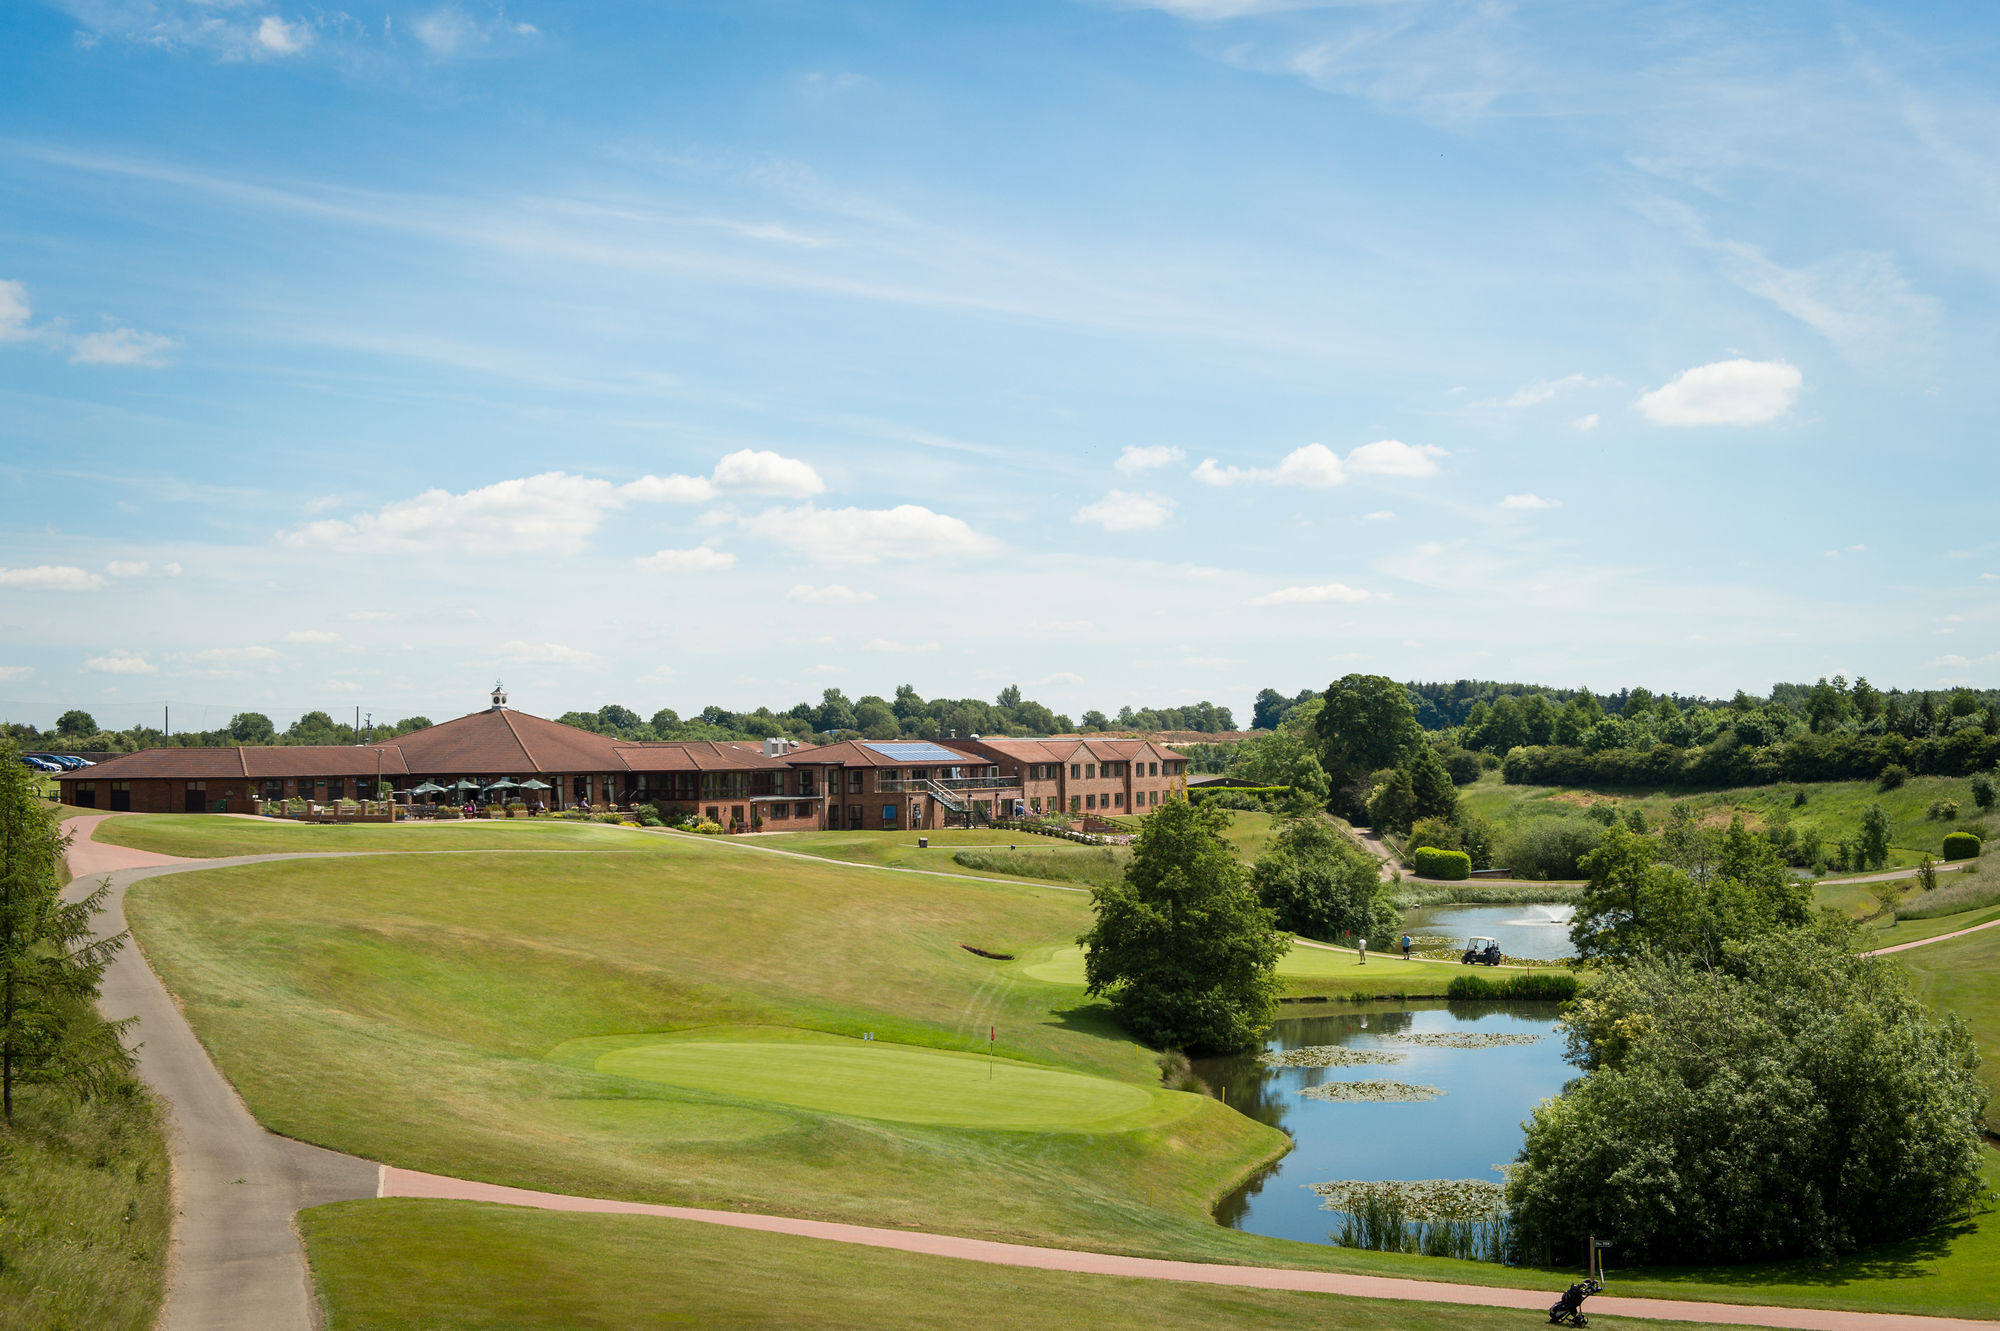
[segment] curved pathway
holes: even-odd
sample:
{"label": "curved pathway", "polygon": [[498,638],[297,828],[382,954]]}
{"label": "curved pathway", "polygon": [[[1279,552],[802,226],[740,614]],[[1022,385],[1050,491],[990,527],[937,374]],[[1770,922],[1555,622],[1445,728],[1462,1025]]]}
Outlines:
{"label": "curved pathway", "polygon": [[[574,1197],[438,1176],[378,1164],[277,1136],[258,1125],[210,1058],[135,944],[122,949],[106,974],[101,1005],[108,1016],[139,1016],[138,1073],[166,1103],[176,1214],[162,1327],[172,1331],[310,1331],[318,1323],[309,1274],[293,1218],[298,1209],[332,1202],[381,1197],[433,1198],[525,1206],[562,1212],[649,1215],[1016,1267],[1359,1297],[1531,1310],[1546,1309],[1554,1294],[1545,1291],[1337,1273],[1139,1258],[795,1218]],[[1992,1331],[1999,1324],[1966,1319],[1598,1296],[1589,1311],[1633,1317],[1826,1331]],[[111,887],[99,931],[112,934],[126,928],[122,901],[129,884],[158,875],[273,861],[329,857],[319,852],[192,860],[104,845],[89,839],[101,817],[81,816],[68,824],[77,834],[69,853],[75,898],[106,881]]]}

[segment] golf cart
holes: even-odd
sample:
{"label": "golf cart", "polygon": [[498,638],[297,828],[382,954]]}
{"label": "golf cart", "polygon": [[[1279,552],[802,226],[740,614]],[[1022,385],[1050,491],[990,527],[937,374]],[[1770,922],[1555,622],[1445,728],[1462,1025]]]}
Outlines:
{"label": "golf cart", "polygon": [[1498,943],[1493,937],[1475,936],[1468,939],[1461,960],[1462,964],[1474,965],[1479,964],[1494,966],[1501,964],[1502,956]]}

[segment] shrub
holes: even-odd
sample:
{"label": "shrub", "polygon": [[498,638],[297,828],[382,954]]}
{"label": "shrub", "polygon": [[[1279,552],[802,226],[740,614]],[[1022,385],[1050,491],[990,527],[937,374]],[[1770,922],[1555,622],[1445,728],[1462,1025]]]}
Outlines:
{"label": "shrub", "polygon": [[1419,847],[1413,855],[1414,872],[1420,877],[1448,880],[1461,880],[1469,878],[1471,873],[1471,858],[1464,851],[1442,850],[1430,847]]}
{"label": "shrub", "polygon": [[1922,896],[1916,903],[1906,907],[1898,907],[1895,918],[1899,921],[1939,918],[1987,908],[2000,903],[2000,884],[1982,883],[1976,879],[1966,880],[1965,871],[1952,875],[1961,881]]}
{"label": "shrub", "polygon": [[1975,858],[1981,854],[1983,845],[1977,834],[1963,830],[1950,832],[1943,839],[1943,858],[1948,861],[1964,860]]}
{"label": "shrub", "polygon": [[1960,808],[1956,801],[1945,799],[1934,800],[1927,806],[1926,815],[1927,819],[1942,821],[1955,821]]}
{"label": "shrub", "polygon": [[1482,757],[1488,756],[1459,748],[1443,755],[1443,763],[1454,785],[1466,785],[1477,781],[1482,771]]}
{"label": "shrub", "polygon": [[1448,821],[1440,818],[1425,818],[1417,820],[1408,839],[1408,844],[1412,849],[1429,848],[1444,851],[1465,850],[1461,830]]}
{"label": "shrub", "polygon": [[1567,1001],[1574,998],[1580,986],[1576,975],[1563,971],[1537,971],[1497,981],[1475,974],[1465,974],[1455,977],[1448,986],[1447,998],[1451,1000],[1470,1000]]}
{"label": "shrub", "polygon": [[1879,787],[1883,792],[1898,789],[1906,783],[1910,775],[1909,769],[1899,763],[1891,763],[1882,768],[1878,778]]}
{"label": "shrub", "polygon": [[1603,839],[1605,829],[1591,820],[1577,817],[1547,816],[1525,820],[1508,838],[1501,860],[1518,876],[1533,879],[1573,879],[1583,876],[1578,861],[1596,848]]}
{"label": "shrub", "polygon": [[1976,806],[1983,811],[1991,809],[1996,801],[1996,794],[2000,794],[2000,789],[1990,775],[1981,774],[1972,778],[1971,791]]}

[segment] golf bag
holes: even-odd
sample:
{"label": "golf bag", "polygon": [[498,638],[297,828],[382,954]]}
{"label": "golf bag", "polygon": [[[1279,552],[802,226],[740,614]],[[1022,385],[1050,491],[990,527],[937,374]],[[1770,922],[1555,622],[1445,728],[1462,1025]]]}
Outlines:
{"label": "golf bag", "polygon": [[1588,1296],[1601,1292],[1603,1286],[1594,1278],[1588,1278],[1584,1281],[1571,1285],[1556,1304],[1552,1305],[1549,1311],[1549,1324],[1585,1327],[1589,1324],[1582,1308],[1583,1302]]}

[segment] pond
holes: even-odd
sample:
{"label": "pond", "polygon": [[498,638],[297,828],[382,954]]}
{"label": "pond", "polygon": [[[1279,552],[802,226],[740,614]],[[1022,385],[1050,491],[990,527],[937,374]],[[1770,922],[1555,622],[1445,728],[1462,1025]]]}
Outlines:
{"label": "pond", "polygon": [[[1236,1109],[1291,1134],[1295,1144],[1291,1153],[1217,1204],[1218,1222],[1254,1233],[1325,1244],[1341,1217],[1323,1206],[1309,1185],[1340,1180],[1475,1179],[1502,1182],[1495,1166],[1512,1162],[1522,1141],[1522,1124],[1538,1101],[1555,1094],[1577,1071],[1564,1061],[1555,1003],[1457,1004],[1415,1001],[1277,1021],[1263,1049],[1274,1053],[1333,1045],[1359,1054],[1395,1057],[1396,1062],[1327,1067],[1264,1066],[1255,1053],[1196,1061],[1195,1070]],[[1312,1098],[1303,1092],[1334,1082],[1380,1082],[1385,1080],[1438,1089],[1443,1094],[1423,1101],[1377,1102]],[[1462,1049],[1424,1040],[1491,1034],[1531,1042]]]}
{"label": "pond", "polygon": [[1414,935],[1426,934],[1450,937],[1461,945],[1467,937],[1476,935],[1496,938],[1505,957],[1548,960],[1565,959],[1575,955],[1568,934],[1574,906],[1540,903],[1491,905],[1449,904],[1413,908],[1404,913],[1402,929]]}

